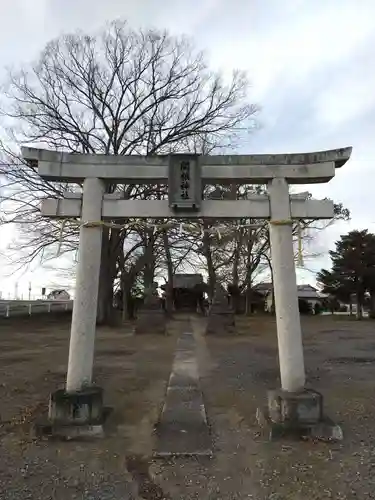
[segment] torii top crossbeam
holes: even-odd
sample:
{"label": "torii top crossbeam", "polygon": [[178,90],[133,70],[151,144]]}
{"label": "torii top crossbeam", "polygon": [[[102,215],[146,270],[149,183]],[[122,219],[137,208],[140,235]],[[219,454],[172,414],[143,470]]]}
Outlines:
{"label": "torii top crossbeam", "polygon": [[[285,178],[289,184],[302,184],[327,182],[335,176],[335,168],[340,168],[350,159],[352,147],[325,151],[300,154],[288,154],[230,155],[196,156],[201,169],[201,177],[202,183],[239,183],[264,184],[275,178]],[[168,178],[168,168],[171,155],[153,156],[126,155],[122,156],[106,155],[78,154],[50,151],[27,147],[22,147],[22,155],[25,160],[36,164],[41,177],[50,181],[73,182],[81,182],[86,178],[98,178],[114,182],[125,181],[130,184],[153,183],[165,183]]]}

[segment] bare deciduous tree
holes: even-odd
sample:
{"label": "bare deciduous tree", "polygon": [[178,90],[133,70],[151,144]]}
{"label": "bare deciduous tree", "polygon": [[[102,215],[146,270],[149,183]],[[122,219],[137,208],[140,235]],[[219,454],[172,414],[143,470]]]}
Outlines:
{"label": "bare deciduous tree", "polygon": [[[166,31],[134,31],[124,22],[115,22],[94,36],[79,33],[61,37],[48,43],[37,62],[19,71],[11,71],[4,91],[6,98],[3,109],[11,139],[15,144],[26,143],[36,146],[77,153],[134,154],[145,154],[149,155],[187,150],[194,141],[202,138],[222,147],[232,147],[241,136],[253,129],[256,106],[247,102],[248,81],[243,73],[235,72],[230,82],[226,83],[220,74],[210,70],[203,54],[197,51],[187,38],[170,36]],[[66,187],[41,183],[35,172],[30,172],[30,167],[19,161],[8,170],[8,178],[28,194],[22,202],[18,196],[12,198],[12,214],[8,213],[8,220],[16,221],[21,217],[28,221],[24,245],[29,249],[27,259],[45,255],[45,251],[59,236],[59,225],[50,221],[41,220],[37,209],[40,199],[47,196],[59,196]],[[121,231],[104,230],[98,319],[105,322],[110,314],[117,259],[123,250]],[[107,184],[107,192],[122,189],[125,196],[145,198],[151,190]],[[63,232],[63,250],[69,249],[70,226],[66,225]],[[76,245],[77,227],[71,233],[72,245]],[[3,155],[8,159],[9,151]]]}
{"label": "bare deciduous tree", "polygon": [[[232,285],[246,296],[246,311],[249,313],[253,287],[260,275],[268,269],[272,277],[272,260],[268,229],[268,224],[266,220],[239,219],[239,220],[225,223],[226,228],[220,237],[216,234],[205,234],[202,245],[198,250],[204,257],[210,283],[218,281],[226,285]],[[313,220],[302,220],[293,224],[293,234],[296,245],[296,260],[298,256],[297,241],[301,237],[305,245],[304,259],[318,256],[307,247],[312,239],[317,237],[317,233],[340,219],[347,220],[350,216],[349,211],[340,204],[334,204],[334,218],[324,222]],[[266,192],[264,186],[240,186],[235,194],[233,186],[228,187],[219,186],[210,195],[216,198],[234,198],[245,199],[252,194],[262,194]],[[253,224],[259,224],[258,228],[245,226]],[[214,289],[211,285],[211,295]],[[206,228],[210,227],[206,221]],[[238,224],[244,226],[237,228]]]}

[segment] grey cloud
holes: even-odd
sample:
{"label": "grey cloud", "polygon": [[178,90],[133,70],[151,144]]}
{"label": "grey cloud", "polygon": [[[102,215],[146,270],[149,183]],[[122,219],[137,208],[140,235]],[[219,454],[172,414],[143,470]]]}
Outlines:
{"label": "grey cloud", "polygon": [[179,2],[168,0],[161,2],[156,2],[149,0],[108,0],[104,3],[100,0],[58,0],[52,0],[49,4],[49,17],[54,23],[57,30],[75,29],[79,27],[87,29],[93,29],[115,19],[126,19],[134,26],[152,26],[182,32],[191,32],[196,26],[217,4],[217,0],[183,0]]}
{"label": "grey cloud", "polygon": [[[242,143],[241,152],[279,152],[316,150],[353,145],[353,160],[343,167],[332,182],[311,189],[315,196],[329,196],[351,209],[354,220],[348,224],[339,224],[319,237],[320,244],[327,249],[341,233],[355,227],[374,227],[375,218],[372,214],[375,152],[375,93],[375,69],[373,63],[375,31],[370,29],[375,23],[375,2],[371,0],[255,0],[189,0],[157,2],[150,0],[35,0],[31,3],[25,0],[16,0],[12,7],[3,7],[2,15],[5,20],[0,35],[0,64],[18,63],[35,55],[49,39],[61,33],[77,29],[90,30],[119,17],[128,19],[133,26],[153,26],[170,29],[174,32],[192,34],[198,46],[208,49],[214,65],[229,72],[233,66],[248,70],[254,84],[254,98],[263,108],[259,118],[263,128]],[[324,112],[334,113],[333,99],[338,103],[337,116],[326,116]],[[341,100],[343,108],[350,105],[350,113],[339,113]],[[327,258],[313,264],[318,268]],[[357,88],[364,89],[358,94]]]}

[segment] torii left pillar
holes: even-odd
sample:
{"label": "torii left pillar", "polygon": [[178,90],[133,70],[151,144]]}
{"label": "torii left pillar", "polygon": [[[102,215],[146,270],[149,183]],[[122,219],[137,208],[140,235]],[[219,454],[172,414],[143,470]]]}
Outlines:
{"label": "torii left pillar", "polygon": [[50,421],[56,426],[54,434],[66,433],[71,437],[76,434],[92,436],[102,432],[103,408],[102,389],[92,385],[92,377],[94,353],[99,280],[101,256],[102,232],[101,222],[104,190],[104,182],[97,178],[85,178],[83,185],[82,210],[75,292],[72,319],[66,388],[59,390],[52,394],[50,400],[49,415]]}

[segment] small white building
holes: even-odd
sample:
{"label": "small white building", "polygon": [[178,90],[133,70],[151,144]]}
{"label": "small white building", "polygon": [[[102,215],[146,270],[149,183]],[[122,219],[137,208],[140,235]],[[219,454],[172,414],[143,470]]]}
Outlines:
{"label": "small white building", "polygon": [[[313,311],[316,303],[321,303],[326,296],[318,291],[316,288],[308,284],[302,285],[297,285],[298,299],[302,299],[309,303]],[[265,311],[269,312],[272,310],[273,300],[273,292],[272,283],[261,283],[253,288],[265,297]]]}
{"label": "small white building", "polygon": [[61,300],[66,301],[70,300],[70,296],[68,292],[65,290],[53,290],[47,295],[48,300]]}

